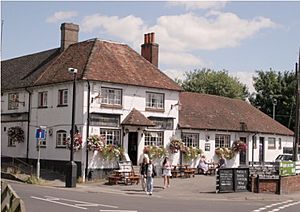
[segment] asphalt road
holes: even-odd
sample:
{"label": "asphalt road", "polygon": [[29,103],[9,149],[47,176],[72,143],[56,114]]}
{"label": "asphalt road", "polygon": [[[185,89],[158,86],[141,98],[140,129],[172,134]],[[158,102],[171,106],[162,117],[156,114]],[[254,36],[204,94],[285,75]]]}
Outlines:
{"label": "asphalt road", "polygon": [[109,212],[156,212],[161,211],[166,212],[170,211],[175,212],[191,212],[195,211],[208,212],[218,211],[227,212],[283,212],[293,212],[300,211],[300,201],[293,200],[277,201],[262,201],[246,200],[242,201],[224,200],[194,200],[183,200],[178,198],[170,199],[160,195],[154,192],[152,196],[148,196],[143,191],[139,194],[126,194],[107,192],[89,192],[77,191],[74,189],[49,187],[16,183],[14,182],[9,182],[13,188],[25,203],[26,211],[31,212],[73,212],[86,211]]}

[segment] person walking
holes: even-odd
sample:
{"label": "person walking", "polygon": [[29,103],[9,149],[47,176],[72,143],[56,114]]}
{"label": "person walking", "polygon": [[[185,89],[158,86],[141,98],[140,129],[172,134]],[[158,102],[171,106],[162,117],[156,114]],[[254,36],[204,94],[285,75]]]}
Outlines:
{"label": "person walking", "polygon": [[152,195],[153,189],[153,177],[156,176],[156,173],[154,165],[152,164],[152,160],[150,159],[148,164],[146,164],[146,171],[147,181],[146,179],[147,187],[147,192],[146,192],[148,195]]}
{"label": "person walking", "polygon": [[148,163],[148,159],[145,157],[144,156],[143,161],[140,165],[140,173],[141,183],[143,191],[146,191],[146,181],[147,173],[146,166]]}
{"label": "person walking", "polygon": [[172,176],[171,171],[171,169],[172,167],[169,161],[168,157],[165,157],[165,158],[162,165],[163,171],[163,175],[162,173],[164,180],[164,189],[168,187],[170,187],[170,183],[169,181],[171,174]]}

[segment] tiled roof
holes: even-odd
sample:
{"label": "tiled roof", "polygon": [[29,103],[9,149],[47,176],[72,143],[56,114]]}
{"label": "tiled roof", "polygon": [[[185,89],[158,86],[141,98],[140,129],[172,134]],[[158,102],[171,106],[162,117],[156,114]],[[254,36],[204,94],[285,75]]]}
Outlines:
{"label": "tiled roof", "polygon": [[72,80],[72,77],[66,70],[70,67],[78,69],[78,78],[83,79],[122,84],[156,88],[174,90],[181,90],[180,86],[176,83],[127,45],[94,39],[71,45],[52,65],[48,67],[46,71],[36,83],[36,85],[47,84]]}
{"label": "tiled roof", "polygon": [[7,60],[1,62],[1,89],[4,90],[23,88],[31,85],[49,65],[60,53],[59,49],[54,49],[46,51],[37,53],[20,57]]}
{"label": "tiled roof", "polygon": [[155,126],[155,124],[141,113],[141,112],[134,108],[132,110],[123,121],[122,124],[123,125],[141,126]]}
{"label": "tiled roof", "polygon": [[180,93],[180,101],[182,104],[179,114],[179,127],[183,129],[201,129],[227,131],[238,131],[253,132],[286,135],[293,135],[294,133],[290,130],[248,103],[244,101],[240,100],[217,96],[197,93],[185,92]]}

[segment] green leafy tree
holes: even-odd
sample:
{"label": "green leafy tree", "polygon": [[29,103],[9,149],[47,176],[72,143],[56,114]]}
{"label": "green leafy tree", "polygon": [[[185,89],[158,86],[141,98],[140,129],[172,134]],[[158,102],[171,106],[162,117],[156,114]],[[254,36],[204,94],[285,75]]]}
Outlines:
{"label": "green leafy tree", "polygon": [[256,71],[257,75],[258,76],[253,78],[254,83],[254,87],[256,91],[249,99],[252,105],[253,105],[271,117],[273,117],[273,109],[275,109],[275,119],[284,125],[294,131],[295,122],[295,118],[294,118],[296,102],[295,96],[296,86],[296,78],[295,73],[286,71],[284,72],[276,72],[272,70],[266,71]]}
{"label": "green leafy tree", "polygon": [[195,69],[194,71],[186,72],[185,75],[185,79],[183,80],[176,79],[175,81],[180,84],[185,91],[197,92],[233,98],[245,100],[249,95],[248,89],[247,89],[246,85],[242,84],[236,77],[229,76],[227,71],[223,70],[224,71],[216,71],[209,69],[205,69],[199,70]]}

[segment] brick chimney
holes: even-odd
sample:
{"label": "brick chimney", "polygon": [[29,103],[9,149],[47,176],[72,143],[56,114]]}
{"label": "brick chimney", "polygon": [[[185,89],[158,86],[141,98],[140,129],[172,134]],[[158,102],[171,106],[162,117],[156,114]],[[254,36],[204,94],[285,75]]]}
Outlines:
{"label": "brick chimney", "polygon": [[155,43],[155,34],[153,31],[152,33],[144,34],[144,44],[141,45],[141,55],[150,62],[157,67],[158,67],[158,53],[159,45]]}
{"label": "brick chimney", "polygon": [[63,51],[68,48],[69,45],[73,44],[78,42],[78,39],[79,25],[78,25],[71,23],[63,23],[60,28],[61,30],[61,50]]}

